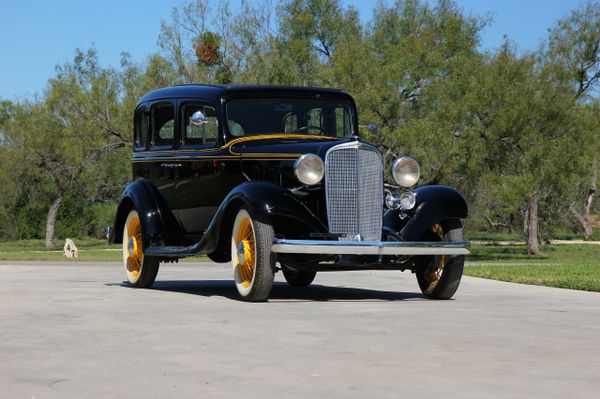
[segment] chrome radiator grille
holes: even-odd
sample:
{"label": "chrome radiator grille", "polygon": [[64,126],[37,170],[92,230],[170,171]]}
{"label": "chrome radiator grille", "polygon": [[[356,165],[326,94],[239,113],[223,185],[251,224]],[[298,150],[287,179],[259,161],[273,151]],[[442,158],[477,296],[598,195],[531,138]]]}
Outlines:
{"label": "chrome radiator grille", "polygon": [[366,241],[381,240],[383,205],[383,166],[381,154],[373,147],[359,142],[353,142],[332,147],[327,153],[325,160],[325,179],[328,220],[330,233],[343,234],[342,239],[352,239],[358,234]]}

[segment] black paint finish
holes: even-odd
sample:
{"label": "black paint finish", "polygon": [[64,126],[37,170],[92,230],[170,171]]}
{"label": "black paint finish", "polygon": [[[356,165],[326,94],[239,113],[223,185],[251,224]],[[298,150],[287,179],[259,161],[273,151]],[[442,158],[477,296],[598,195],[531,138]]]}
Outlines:
{"label": "black paint finish", "polygon": [[[130,209],[136,209],[141,217],[145,253],[164,258],[177,258],[202,253],[208,254],[214,261],[227,262],[230,256],[229,239],[233,219],[240,207],[245,206],[259,218],[268,218],[273,225],[276,235],[288,238],[307,239],[315,236],[328,237],[325,195],[322,183],[306,188],[294,177],[294,163],[302,154],[313,153],[324,159],[327,150],[333,146],[357,139],[358,122],[354,100],[341,90],[297,87],[227,85],[189,85],[160,89],[145,95],[140,101],[135,113],[136,143],[132,157],[133,182],[124,191],[117,213],[111,242],[121,242],[124,221]],[[226,103],[232,100],[271,99],[334,101],[350,108],[353,136],[349,138],[293,133],[273,133],[236,137],[231,135],[226,126]],[[417,206],[408,218],[401,219],[397,211],[388,210],[384,216],[384,235],[411,241],[420,239],[424,231],[436,222],[449,218],[463,218],[467,216],[467,207],[463,198],[454,190],[440,185],[417,188]],[[185,144],[184,134],[183,107],[190,104],[210,107],[215,110],[218,126],[216,142],[192,145]],[[173,137],[166,140],[138,139],[152,136],[153,125],[147,121],[148,135],[140,135],[141,118],[146,114],[150,122],[155,104],[171,104],[174,110]]]}

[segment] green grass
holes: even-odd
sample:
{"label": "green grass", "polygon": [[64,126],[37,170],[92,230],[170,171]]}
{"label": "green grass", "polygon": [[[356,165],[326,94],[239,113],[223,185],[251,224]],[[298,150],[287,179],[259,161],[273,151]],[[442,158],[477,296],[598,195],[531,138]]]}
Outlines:
{"label": "green grass", "polygon": [[50,261],[62,261],[66,260],[75,262],[80,261],[120,261],[122,254],[120,245],[109,245],[106,240],[100,240],[88,238],[74,241],[79,250],[79,259],[66,259],[62,249],[64,242],[57,242],[55,249],[46,249],[43,240],[25,240],[4,242],[0,242],[0,260],[13,260]]}
{"label": "green grass", "polygon": [[[120,262],[122,259],[121,244],[113,245],[109,245],[106,240],[102,240],[86,238],[87,239],[74,239],[75,243],[79,251],[79,258],[75,259],[66,259],[63,252],[64,241],[57,241],[57,246],[53,249],[46,249],[45,244],[43,240],[27,240],[0,242],[0,260],[27,261],[68,261],[72,262],[113,261]],[[209,261],[208,257],[202,256],[187,258],[186,261]]]}
{"label": "green grass", "polygon": [[[530,257],[525,254],[525,246],[474,246],[467,259],[466,275],[511,282],[600,292],[600,246],[592,245],[554,245],[543,247],[544,256],[538,257]],[[518,265],[509,265],[514,262]]]}
{"label": "green grass", "polygon": [[482,241],[523,241],[525,237],[521,234],[515,233],[510,234],[506,232],[469,232],[468,237],[470,240],[477,241],[481,240]]}

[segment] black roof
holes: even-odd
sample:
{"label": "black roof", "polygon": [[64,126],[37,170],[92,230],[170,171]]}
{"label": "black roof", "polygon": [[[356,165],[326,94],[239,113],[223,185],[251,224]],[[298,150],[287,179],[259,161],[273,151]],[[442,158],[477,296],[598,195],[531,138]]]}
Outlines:
{"label": "black roof", "polygon": [[301,96],[306,97],[323,95],[328,97],[331,96],[342,96],[348,98],[352,101],[351,97],[347,93],[340,89],[294,86],[266,85],[226,84],[190,84],[188,85],[180,85],[158,89],[148,93],[139,100],[139,103],[149,101],[168,98],[202,98],[219,101],[223,98],[240,96],[243,97],[256,97],[278,95]]}

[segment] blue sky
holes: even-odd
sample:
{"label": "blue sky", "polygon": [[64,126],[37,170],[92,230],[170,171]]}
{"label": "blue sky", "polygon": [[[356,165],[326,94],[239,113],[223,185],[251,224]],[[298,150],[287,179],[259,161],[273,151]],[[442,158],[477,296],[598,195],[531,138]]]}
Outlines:
{"label": "blue sky", "polygon": [[[95,1],[73,0],[19,0],[0,0],[0,99],[30,99],[37,93],[42,93],[47,80],[54,75],[55,65],[72,60],[75,48],[86,49],[93,45],[98,50],[101,62],[105,65],[118,65],[121,51],[129,52],[135,61],[142,62],[147,55],[155,51],[161,20],[169,19],[172,8],[182,3],[178,0],[111,0]],[[458,5],[468,14],[479,15],[491,14],[494,22],[482,34],[482,49],[494,49],[500,45],[505,34],[523,50],[535,49],[556,21],[583,2],[576,0],[457,0]],[[363,20],[368,20],[377,1],[342,0],[344,4],[352,5],[359,10]],[[231,0],[232,9],[237,9],[242,0]]]}

